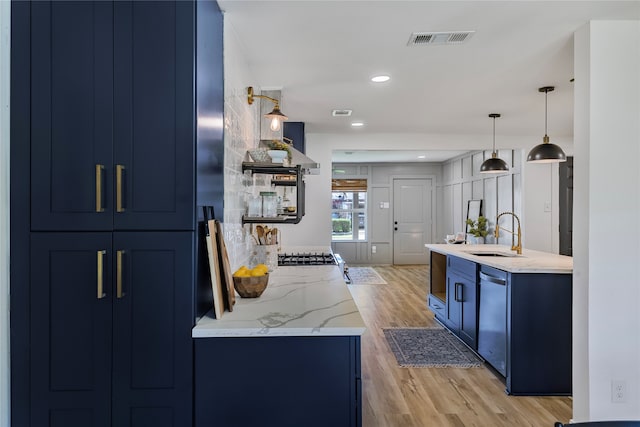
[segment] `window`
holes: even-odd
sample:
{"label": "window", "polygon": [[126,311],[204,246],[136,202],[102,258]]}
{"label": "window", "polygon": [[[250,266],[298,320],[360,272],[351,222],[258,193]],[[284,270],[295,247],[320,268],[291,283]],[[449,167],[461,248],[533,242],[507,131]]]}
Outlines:
{"label": "window", "polygon": [[366,240],[367,218],[366,219],[367,179],[332,179],[332,241],[362,241]]}

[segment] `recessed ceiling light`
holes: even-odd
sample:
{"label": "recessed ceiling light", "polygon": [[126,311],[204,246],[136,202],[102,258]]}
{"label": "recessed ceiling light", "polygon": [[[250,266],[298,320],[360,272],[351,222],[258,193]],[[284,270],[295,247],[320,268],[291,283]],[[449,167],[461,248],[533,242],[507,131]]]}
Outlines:
{"label": "recessed ceiling light", "polygon": [[371,78],[371,81],[378,83],[385,82],[389,80],[390,80],[390,76],[386,75],[378,75],[380,76],[375,76]]}
{"label": "recessed ceiling light", "polygon": [[424,159],[427,157],[424,155],[420,155],[419,154],[418,159]]}
{"label": "recessed ceiling light", "polygon": [[353,127],[360,127],[364,126],[364,123],[362,122],[352,122],[351,125]]}

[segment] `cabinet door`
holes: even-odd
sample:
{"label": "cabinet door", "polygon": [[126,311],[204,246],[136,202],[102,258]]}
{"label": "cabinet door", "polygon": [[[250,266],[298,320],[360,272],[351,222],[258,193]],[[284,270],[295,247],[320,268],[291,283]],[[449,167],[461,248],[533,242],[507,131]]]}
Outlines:
{"label": "cabinet door", "polygon": [[194,19],[193,2],[143,1],[129,2],[119,1],[114,3],[114,156],[116,175],[114,190],[118,207],[114,216],[114,230],[193,230],[195,226],[194,212],[195,200],[194,164],[195,160],[193,78],[194,47],[193,43]]}
{"label": "cabinet door", "polygon": [[113,67],[113,21],[112,4],[108,2],[61,1],[43,2],[31,4],[31,216],[32,230],[111,230],[113,206],[110,200],[113,175],[112,163]]}
{"label": "cabinet door", "polygon": [[457,334],[459,333],[461,312],[461,305],[459,295],[461,293],[461,289],[463,285],[463,279],[457,274],[448,271],[447,276],[446,305],[446,311],[445,324]]}
{"label": "cabinet door", "polygon": [[113,425],[121,427],[175,427],[190,426],[192,418],[192,352],[191,331],[193,324],[192,314],[194,277],[193,272],[193,232],[119,232],[114,234],[114,248],[116,252],[114,266],[116,289],[121,282],[122,295],[117,292],[114,300]]}
{"label": "cabinet door", "polygon": [[475,281],[468,279],[464,279],[461,292],[459,290],[459,298],[461,301],[460,338],[468,345],[475,350],[477,346],[477,286]]}
{"label": "cabinet door", "polygon": [[111,233],[31,233],[30,332],[31,354],[30,358],[31,374],[31,426],[65,427],[110,426],[112,319],[111,306]]}
{"label": "cabinet door", "polygon": [[306,151],[305,134],[305,122],[292,122],[286,121],[282,123],[283,127],[283,137],[287,138],[292,140],[294,148],[303,153],[307,152]]}

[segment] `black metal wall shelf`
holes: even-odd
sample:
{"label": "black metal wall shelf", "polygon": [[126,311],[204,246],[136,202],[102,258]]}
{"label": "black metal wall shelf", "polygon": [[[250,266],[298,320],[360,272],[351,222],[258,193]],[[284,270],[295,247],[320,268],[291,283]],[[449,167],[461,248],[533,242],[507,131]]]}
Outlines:
{"label": "black metal wall shelf", "polygon": [[271,184],[278,186],[296,186],[296,207],[297,211],[291,215],[281,215],[274,217],[249,217],[243,214],[242,221],[243,224],[250,223],[283,223],[298,224],[305,214],[305,189],[302,170],[301,166],[286,166],[270,163],[242,162],[242,172],[249,170],[252,174],[256,173],[274,175],[284,175],[295,176],[295,180],[272,179]]}

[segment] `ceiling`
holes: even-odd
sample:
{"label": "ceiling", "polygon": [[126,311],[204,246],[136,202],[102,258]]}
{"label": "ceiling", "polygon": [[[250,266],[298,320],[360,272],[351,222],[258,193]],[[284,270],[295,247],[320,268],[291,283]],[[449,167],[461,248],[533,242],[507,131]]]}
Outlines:
{"label": "ceiling", "polygon": [[[590,20],[640,19],[640,1],[306,1],[271,1],[217,0],[225,14],[225,22],[241,41],[250,68],[257,80],[246,84],[265,89],[280,89],[282,93],[282,111],[293,121],[304,121],[307,133],[349,134],[390,133],[488,135],[478,141],[490,148],[493,125],[488,113],[502,113],[496,123],[496,133],[501,136],[536,136],[540,141],[544,131],[545,99],[538,89],[543,86],[556,86],[548,95],[548,133],[552,141],[555,136],[572,138],[573,128],[573,33]],[[463,44],[407,46],[412,32],[476,31]],[[332,117],[333,109],[352,109],[351,117]],[[390,75],[391,80],[385,83],[372,83],[369,78],[380,74]],[[335,153],[356,160],[367,149],[350,154]],[[388,161],[388,152],[369,151],[369,156],[381,155]],[[363,121],[364,127],[352,128],[352,121]],[[416,161],[416,152],[410,152],[405,157]]]}

